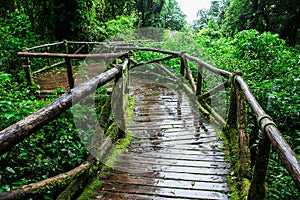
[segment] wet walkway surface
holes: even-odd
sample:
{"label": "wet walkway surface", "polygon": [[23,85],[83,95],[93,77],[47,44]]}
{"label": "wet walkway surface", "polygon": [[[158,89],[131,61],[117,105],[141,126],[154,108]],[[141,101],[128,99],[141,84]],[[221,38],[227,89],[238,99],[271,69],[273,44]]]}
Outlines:
{"label": "wet walkway surface", "polygon": [[144,85],[132,90],[135,97],[135,104],[133,120],[128,128],[132,131],[134,137],[127,151],[118,156],[115,166],[109,170],[103,180],[104,183],[96,187],[96,195],[90,198],[97,199],[228,199],[227,194],[229,190],[226,180],[229,170],[230,165],[225,161],[225,155],[222,151],[223,147],[222,143],[215,129],[191,107],[184,94],[181,94],[171,89],[161,86],[154,86]]}

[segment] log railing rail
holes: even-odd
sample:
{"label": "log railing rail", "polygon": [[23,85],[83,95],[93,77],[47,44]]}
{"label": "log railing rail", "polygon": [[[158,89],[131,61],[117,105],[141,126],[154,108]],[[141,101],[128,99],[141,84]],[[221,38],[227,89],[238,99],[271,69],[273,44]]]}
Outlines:
{"label": "log railing rail", "polygon": [[[92,92],[92,85],[101,86],[123,73],[121,68],[116,66],[109,70],[78,86],[73,88],[72,77],[72,66],[69,61],[72,59],[85,59],[86,57],[95,58],[126,57],[126,64],[129,60],[127,67],[135,67],[147,63],[156,63],[169,74],[172,73],[158,62],[179,58],[181,62],[181,68],[180,72],[183,77],[185,73],[188,81],[190,85],[188,90],[196,96],[200,106],[208,113],[217,119],[226,131],[232,129],[237,131],[236,137],[238,142],[239,151],[234,152],[239,154],[240,163],[242,164],[240,171],[243,177],[250,178],[251,184],[247,199],[254,199],[263,198],[266,192],[264,184],[267,172],[269,154],[271,145],[277,152],[281,161],[290,174],[299,190],[300,190],[300,162],[295,154],[277,128],[271,117],[266,114],[253,95],[240,73],[232,73],[212,66],[193,56],[191,56],[184,52],[178,52],[153,48],[114,45],[115,53],[99,54],[78,54],[83,47],[81,47],[73,54],[68,54],[68,49],[62,54],[46,52],[47,53],[33,52],[29,51],[65,44],[69,43],[86,45],[95,43],[77,42],[65,42],[67,41],[46,45],[42,45],[35,47],[26,49],[26,52],[19,52],[18,55],[23,58],[25,73],[28,84],[33,83],[30,79],[30,65],[28,59],[37,57],[44,58],[64,58],[68,65],[69,81],[71,90],[44,108],[0,132],[0,153],[6,152],[13,146],[39,129],[45,124],[56,118],[63,112],[72,106],[72,102],[79,100]],[[245,106],[246,101],[250,107],[252,111],[256,115],[257,122],[261,129],[262,135],[259,139],[256,162],[254,166],[253,175],[249,175],[250,166],[247,160],[249,160],[249,142],[245,126],[246,111]],[[210,96],[218,93],[223,88],[230,88],[231,91],[228,116],[226,121],[214,111],[204,100]],[[219,85],[207,92],[203,93],[203,85],[204,73],[203,69],[206,69],[215,74],[223,77],[227,79],[223,84]],[[160,58],[140,63],[136,62],[131,56],[131,51],[150,51],[168,55],[166,57]],[[198,76],[195,82],[190,70],[188,61],[198,64]],[[0,199],[4,195],[0,194]]]}

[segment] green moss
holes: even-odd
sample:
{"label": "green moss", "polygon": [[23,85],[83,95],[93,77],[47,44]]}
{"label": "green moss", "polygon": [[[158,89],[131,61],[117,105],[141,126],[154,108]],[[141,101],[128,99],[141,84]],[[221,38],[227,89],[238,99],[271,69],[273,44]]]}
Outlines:
{"label": "green moss", "polygon": [[101,166],[101,170],[97,172],[99,173],[95,176],[85,188],[83,192],[78,199],[81,200],[94,199],[94,195],[95,196],[98,194],[97,189],[102,183],[103,185],[103,180],[107,173],[107,172],[114,163],[120,154],[127,150],[126,149],[130,143],[132,139],[133,135],[129,132],[126,132],[125,137],[118,140],[118,144],[116,145],[115,146],[109,156],[104,165]]}
{"label": "green moss", "polygon": [[[93,181],[89,182],[91,183],[89,184],[85,187],[85,189],[81,195],[76,199],[81,200],[82,200],[95,199],[91,197],[97,195],[97,192],[95,192],[96,188],[100,186],[99,185],[103,184],[103,180],[94,178]],[[101,175],[104,176],[104,174],[100,174],[97,178]]]}
{"label": "green moss", "polygon": [[247,195],[249,192],[250,187],[251,183],[249,180],[250,179],[244,178],[242,180],[242,186],[241,184],[242,188],[243,195]]}
{"label": "green moss", "polygon": [[[125,131],[125,136],[121,138],[117,137],[119,136],[119,128],[116,122],[114,121],[109,127],[107,131],[108,135],[115,140],[115,144],[112,149],[109,155],[109,156],[103,165],[101,165],[100,169],[101,170],[96,173],[98,173],[90,182],[85,188],[83,192],[78,199],[81,200],[95,199],[95,197],[99,194],[97,190],[102,183],[103,185],[103,180],[107,174],[107,172],[114,163],[120,154],[122,154],[127,148],[131,141],[133,137],[133,134],[129,131]],[[127,120],[126,119],[127,124],[125,125],[129,125],[128,122],[130,122],[134,115],[133,109],[135,100],[134,97],[130,97],[127,103],[127,111],[125,115]]]}
{"label": "green moss", "polygon": [[230,187],[230,199],[235,200],[247,199],[246,198],[247,196],[249,191],[250,185],[250,180],[244,177],[240,174],[241,164],[239,154],[240,153],[239,144],[238,131],[232,128],[228,128],[223,131],[224,144],[227,147],[226,154],[230,156],[226,157],[227,162],[231,163],[232,167],[231,168],[230,174],[227,178],[228,180],[228,184]]}

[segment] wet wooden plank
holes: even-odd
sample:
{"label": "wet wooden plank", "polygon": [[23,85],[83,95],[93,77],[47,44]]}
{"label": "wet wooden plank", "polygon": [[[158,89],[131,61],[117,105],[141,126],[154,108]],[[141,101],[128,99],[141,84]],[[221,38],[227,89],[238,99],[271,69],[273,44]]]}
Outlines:
{"label": "wet wooden plank", "polygon": [[187,137],[173,136],[171,139],[168,137],[153,138],[152,140],[146,139],[133,139],[132,144],[132,145],[147,144],[162,144],[167,145],[188,144],[195,145],[200,144],[215,143],[219,141],[219,139],[215,137],[203,138],[198,137],[196,136],[192,138],[193,137]]}
{"label": "wet wooden plank", "polygon": [[[182,132],[186,132],[195,133],[197,132],[195,128],[192,128],[195,126],[188,126],[184,127],[183,125],[173,125],[175,126],[169,125],[162,125],[152,124],[148,123],[150,124],[141,124],[137,126],[129,126],[128,129],[132,131],[136,134],[143,132],[155,132],[155,131],[167,133],[174,133],[174,132],[178,134]],[[210,127],[204,127],[208,129],[207,133],[208,132],[215,132],[215,129]],[[204,132],[205,132],[202,127],[200,130],[201,130]]]}
{"label": "wet wooden plank", "polygon": [[[149,196],[145,195],[133,194],[123,193],[113,192],[105,191],[101,191],[99,195],[94,196],[94,199],[109,200],[117,200],[132,199],[147,200],[161,200],[162,198],[161,197],[157,197],[153,195]],[[177,198],[168,198],[164,197],[163,199],[166,200],[180,200]]]}
{"label": "wet wooden plank", "polygon": [[162,197],[173,197],[180,198],[199,199],[224,200],[228,199],[227,195],[220,192],[207,191],[197,190],[188,190],[184,189],[168,188],[152,187],[133,185],[129,185],[113,183],[108,183],[103,185],[102,190],[105,191],[122,192],[132,194],[145,194],[154,195]]}
{"label": "wet wooden plank", "polygon": [[[163,125],[171,125],[170,127],[172,127],[172,125],[183,125],[195,126],[195,124],[200,127],[199,122],[200,122],[199,120],[194,118],[195,117],[187,116],[186,117],[180,116],[183,117],[179,120],[178,121],[178,116],[170,116],[173,118],[169,119],[165,119],[163,122]],[[137,127],[145,125],[148,125],[149,123],[150,122],[159,126],[161,126],[162,125],[161,121],[157,120],[156,116],[154,116],[150,114],[148,114],[148,116],[141,118],[143,117],[136,118],[138,119],[142,118],[140,119],[146,118],[144,119],[148,119],[152,120],[147,122],[139,121],[141,123],[135,124],[129,127]],[[187,121],[182,121],[185,120]],[[156,123],[157,122],[159,123]]]}
{"label": "wet wooden plank", "polygon": [[201,143],[196,143],[192,144],[184,142],[163,143],[157,142],[158,143],[136,144],[132,144],[129,149],[138,149],[140,150],[152,148],[160,149],[164,148],[168,149],[169,148],[183,149],[196,150],[206,150],[219,151],[224,149],[225,148],[221,146],[220,142]]}
{"label": "wet wooden plank", "polygon": [[142,173],[132,172],[130,173],[122,171],[117,170],[113,170],[113,171],[107,173],[110,174],[121,176],[125,176],[142,177],[146,177],[164,179],[181,180],[192,181],[209,182],[224,183],[228,180],[224,176],[218,175],[195,174],[188,173],[172,172],[163,172],[165,171],[157,172],[148,172]]}
{"label": "wet wooden plank", "polygon": [[166,188],[179,188],[191,190],[198,190],[217,191],[221,191],[226,192],[230,189],[228,189],[228,185],[225,183],[215,183],[205,182],[195,181],[177,180],[163,179],[155,178],[141,177],[121,176],[111,175],[106,179],[106,183],[120,183],[137,185],[150,186]]}
{"label": "wet wooden plank", "polygon": [[151,159],[158,158],[169,159],[184,160],[203,161],[213,161],[226,162],[225,157],[222,155],[210,155],[188,154],[177,154],[165,152],[164,153],[156,152],[153,153],[151,152],[140,153],[124,152],[123,155],[120,155],[120,158],[126,157],[128,159],[148,158],[153,158]]}
{"label": "wet wooden plank", "polygon": [[126,150],[129,152],[136,153],[147,153],[151,152],[151,153],[155,152],[162,153],[179,154],[184,155],[207,155],[205,156],[214,155],[212,156],[219,155],[225,155],[225,153],[220,151],[210,150],[193,149],[181,148],[176,148],[168,149],[151,147],[147,148],[143,148],[145,149],[139,148],[141,149],[135,148],[130,149]]}
{"label": "wet wooden plank", "polygon": [[175,166],[187,166],[198,167],[217,168],[229,168],[230,166],[228,163],[224,162],[214,161],[216,160],[210,161],[203,161],[183,160],[174,159],[156,158],[136,157],[120,157],[116,162],[117,164],[121,164],[125,162],[127,162],[128,159],[134,159],[136,163],[141,164],[156,165]]}
{"label": "wet wooden plank", "polygon": [[171,140],[175,139],[177,140],[182,138],[183,140],[186,139],[194,138],[197,139],[197,138],[202,139],[206,139],[214,138],[217,140],[219,140],[219,138],[216,132],[214,131],[212,132],[188,132],[172,133],[156,132],[144,133],[136,135],[135,133],[133,141],[138,140],[151,140],[162,139]]}
{"label": "wet wooden plank", "polygon": [[175,172],[186,173],[197,174],[216,175],[225,175],[229,174],[229,169],[225,168],[217,168],[197,167],[177,166],[170,166],[158,165],[154,165],[139,163],[140,164],[132,163],[117,163],[113,166],[117,169],[122,171],[122,170],[130,172],[142,172],[140,173],[147,172],[163,172],[161,171],[168,172]]}
{"label": "wet wooden plank", "polygon": [[[154,117],[150,118],[146,116],[147,117],[144,117],[142,116],[138,118],[133,120],[135,122],[158,122],[164,120],[182,120],[182,118],[186,119],[186,120],[190,119],[190,120],[194,119],[193,117],[186,115],[188,116],[180,115],[181,116],[176,115],[176,113],[173,114],[175,115],[169,115],[169,114],[166,116],[155,116],[151,115]],[[148,121],[149,120],[151,121]]]}
{"label": "wet wooden plank", "polygon": [[143,127],[139,127],[141,128],[135,130],[129,129],[133,133],[135,138],[149,138],[150,140],[149,136],[146,136],[146,134],[152,135],[152,137],[163,137],[161,136],[170,137],[174,137],[178,136],[187,137],[200,137],[205,138],[206,136],[210,137],[215,136],[213,137],[219,138],[219,136],[217,132],[215,130],[211,129],[206,130],[199,128],[201,129],[196,129],[192,127],[188,128],[181,128],[163,129],[165,128],[159,129],[148,129]]}

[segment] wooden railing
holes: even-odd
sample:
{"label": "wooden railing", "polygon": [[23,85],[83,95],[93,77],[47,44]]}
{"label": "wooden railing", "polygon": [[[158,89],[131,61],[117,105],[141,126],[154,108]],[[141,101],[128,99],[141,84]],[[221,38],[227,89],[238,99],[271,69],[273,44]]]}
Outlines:
{"label": "wooden railing", "polygon": [[[98,45],[103,46],[108,53],[110,50],[110,48],[114,48],[116,46],[120,46],[124,45],[128,46],[128,44],[133,45],[133,43],[140,43],[145,41],[134,40],[127,42],[92,42],[70,41],[65,40],[63,41],[50,44],[46,44],[37,46],[30,48],[23,48],[23,52],[19,52],[18,55],[23,58],[23,66],[27,83],[30,86],[34,85],[33,75],[46,71],[65,64],[67,71],[70,90],[74,87],[74,80],[72,77],[73,72],[72,71],[72,64],[71,59],[77,59],[82,60],[86,59],[87,55],[92,58],[93,56],[91,51]],[[30,58],[47,58],[47,66],[32,72],[31,70],[32,66],[31,65]],[[53,63],[53,59],[63,59],[62,61]],[[99,60],[99,52],[96,56]],[[106,55],[100,54],[104,57]],[[114,58],[114,55],[110,56]],[[55,52],[55,50],[58,51],[60,52]]]}
{"label": "wooden railing", "polygon": [[[46,52],[42,53],[38,52],[34,53],[29,51],[56,45],[61,45],[66,43],[61,42],[49,45],[43,45],[29,49],[25,52],[19,52],[18,55],[24,59],[24,69],[29,79],[31,75],[29,70],[30,66],[28,62],[29,58],[64,58],[67,64],[68,70],[68,78],[71,90],[58,99],[39,111],[16,123],[5,129],[0,132],[0,153],[6,152],[13,146],[36,131],[44,125],[57,117],[63,112],[72,106],[72,102],[81,101],[79,100],[92,92],[92,85],[100,86],[120,75],[123,69],[116,66],[111,69],[76,87],[74,85],[72,70],[72,65],[69,64],[71,59],[100,58],[125,58],[129,60],[127,67],[131,68],[150,63],[154,63],[168,74],[170,80],[179,78],[174,76],[172,72],[158,63],[164,61],[174,59],[180,59],[180,74],[188,80],[190,85],[183,84],[185,92],[192,94],[196,97],[198,107],[203,111],[214,118],[216,123],[220,124],[223,128],[231,145],[237,144],[236,148],[232,147],[232,151],[237,155],[240,168],[235,170],[237,170],[240,178],[248,178],[251,182],[248,199],[262,199],[265,195],[265,182],[271,144],[278,153],[280,159],[288,171],[295,182],[297,187],[300,189],[300,163],[295,154],[277,128],[271,117],[266,114],[253,95],[242,77],[240,73],[231,73],[214,67],[193,56],[188,55],[184,52],[177,52],[151,48],[115,45],[113,49],[115,52],[104,54],[79,54],[81,47],[71,55],[67,50],[64,54]],[[246,131],[246,102],[248,103],[252,111],[256,115],[257,122],[261,129],[262,134],[259,140],[254,170],[250,169],[249,135]],[[216,94],[225,88],[230,88],[229,110],[227,119],[225,119],[216,112],[204,99]],[[226,79],[226,81],[207,92],[203,92],[203,80],[205,77],[203,68],[211,72]],[[131,51],[150,51],[168,55],[165,57],[139,63],[131,57]],[[195,80],[192,75],[188,62],[192,62],[198,65],[198,75]],[[27,79],[29,85],[33,82]],[[86,43],[79,43],[86,46]]]}

